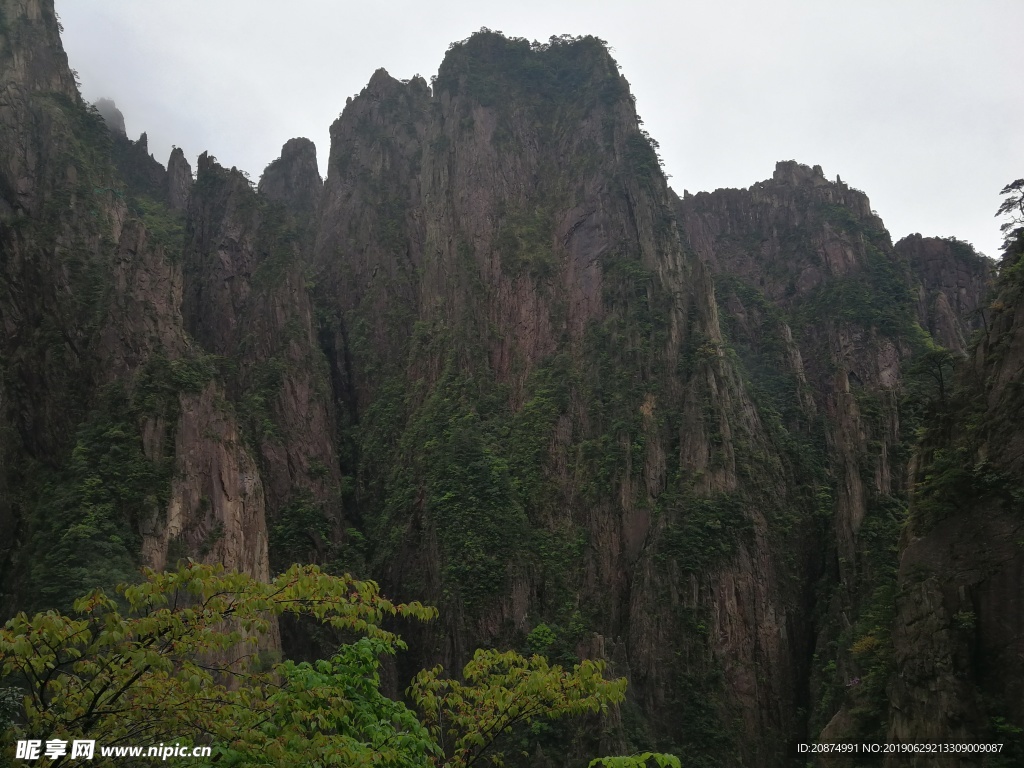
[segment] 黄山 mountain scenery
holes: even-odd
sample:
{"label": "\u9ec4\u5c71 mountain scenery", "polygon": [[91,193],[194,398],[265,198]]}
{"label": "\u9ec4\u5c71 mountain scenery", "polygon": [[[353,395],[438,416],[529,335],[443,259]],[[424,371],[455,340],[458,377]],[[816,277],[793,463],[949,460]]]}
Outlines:
{"label": "\u9ec4\u5c71 mountain scenery", "polygon": [[1002,200],[1003,253],[991,260],[959,238],[910,235],[895,242],[864,191],[793,159],[745,188],[676,194],[608,45],[594,36],[557,36],[542,44],[484,29],[448,48],[435,78],[399,80],[378,69],[330,127],[330,148],[294,137],[255,181],[204,152],[193,169],[181,148],[160,164],[111,99],[87,103],[67,60],[52,0],[0,0],[0,613],[0,764],[119,765],[342,766],[620,766],[1024,766],[1024,184],[1008,169]]}

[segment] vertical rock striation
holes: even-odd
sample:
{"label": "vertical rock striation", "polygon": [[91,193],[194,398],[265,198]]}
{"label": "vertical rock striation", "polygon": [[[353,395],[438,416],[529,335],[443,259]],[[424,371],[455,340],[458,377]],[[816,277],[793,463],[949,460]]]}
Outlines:
{"label": "vertical rock striation", "polygon": [[[788,485],[790,467],[746,391],[738,368],[723,345],[710,272],[683,245],[656,154],[640,130],[628,88],[603,45],[593,39],[556,39],[541,47],[483,32],[451,48],[431,89],[420,78],[400,83],[379,70],[335,123],[314,259],[315,299],[328,315],[328,357],[335,362],[347,430],[358,429],[353,466],[358,485],[349,510],[367,534],[369,566],[392,593],[437,601],[443,618],[421,638],[412,666],[438,661],[456,666],[475,644],[518,642],[541,623],[556,628],[554,641],[566,654],[607,654],[633,679],[634,707],[664,745],[700,749],[727,763],[774,764],[799,726],[800,660],[811,652],[800,597],[790,578],[807,567],[800,554],[779,559],[778,550],[802,539],[796,522],[811,509],[808,498]],[[748,737],[738,741],[727,724],[739,719]]]}
{"label": "vertical rock striation", "polygon": [[931,376],[949,374],[914,361],[935,347],[919,323],[927,325],[940,343],[959,351],[985,289],[985,261],[956,244],[910,237],[895,247],[864,193],[825,178],[819,166],[811,168],[791,161],[778,163],[773,178],[745,189],[685,195],[676,207],[693,249],[714,272],[727,335],[750,375],[757,402],[778,414],[802,482],[813,486],[819,512],[832,520],[819,534],[826,542],[818,591],[818,637],[810,676],[811,704],[810,736],[842,740],[885,737],[888,712],[887,688],[894,653],[890,633],[896,577],[895,543],[907,513],[908,463],[918,429],[928,415],[922,404],[936,394]]}
{"label": "vertical rock striation", "polygon": [[[1024,376],[1024,293],[1019,271],[1024,245],[1018,229],[1003,257],[985,329],[960,372],[955,394],[936,411],[925,434],[915,470],[912,515],[902,541],[894,628],[895,668],[891,690],[889,737],[908,742],[947,741],[1003,743],[1005,765],[1024,760],[1024,742],[1019,738],[1024,721],[1024,635],[1021,624],[1024,607],[1024,557],[1021,550],[1024,515],[1024,439],[1020,416],[1022,404],[1020,382]],[[984,764],[945,757],[935,761],[909,761],[911,765],[951,766]]]}
{"label": "vertical rock striation", "polygon": [[[776,350],[775,360],[748,360],[751,367],[779,366],[789,382],[780,406],[791,413],[790,428],[805,431],[821,416],[831,479],[835,493],[834,522],[842,582],[852,584],[857,565],[856,536],[867,514],[870,494],[891,495],[900,488],[898,465],[893,463],[900,438],[896,398],[902,363],[917,342],[909,293],[910,271],[894,252],[887,232],[862,192],[825,179],[819,166],[811,168],[792,162],[779,162],[772,179],[743,190],[724,190],[683,197],[678,209],[694,250],[716,273],[723,307],[729,315],[733,338],[751,351],[767,347]],[[862,412],[869,399],[872,413],[869,421]]]}
{"label": "vertical rock striation", "polygon": [[299,187],[278,186],[279,202],[257,193],[242,172],[222,168],[206,153],[199,158],[197,181],[191,191],[187,220],[189,236],[184,249],[185,282],[181,307],[186,329],[204,350],[233,363],[225,375],[227,394],[257,456],[271,525],[279,526],[281,550],[275,564],[280,569],[295,561],[319,561],[340,530],[340,477],[336,455],[335,421],[327,365],[318,345],[317,328],[301,256],[304,245],[309,243],[308,208],[293,216],[293,190],[301,195],[320,181],[306,154],[291,158],[287,154],[270,166],[280,171],[284,179],[298,180]]}
{"label": "vertical rock striation", "polygon": [[994,265],[990,260],[976,253],[970,245],[953,239],[927,238],[915,233],[895,243],[895,250],[909,265],[918,280],[918,316],[921,326],[927,330],[938,343],[947,348],[962,353],[966,351],[972,332],[983,329],[981,309],[989,291]]}
{"label": "vertical rock striation", "polygon": [[[185,224],[180,214],[167,207],[168,175],[148,153],[144,135],[137,143],[109,131],[99,114],[82,103],[61,46],[52,2],[6,2],[0,5],[0,143],[5,148],[0,156],[0,346],[0,469],[3,475],[0,529],[5,533],[2,560],[3,606],[66,606],[89,587],[133,579],[138,565],[160,566],[185,554],[241,568],[262,579],[269,575],[263,486],[230,410],[224,409],[216,367],[186,330],[181,306],[188,281],[181,268]],[[182,155],[176,162],[176,200],[180,201],[192,178]]]}

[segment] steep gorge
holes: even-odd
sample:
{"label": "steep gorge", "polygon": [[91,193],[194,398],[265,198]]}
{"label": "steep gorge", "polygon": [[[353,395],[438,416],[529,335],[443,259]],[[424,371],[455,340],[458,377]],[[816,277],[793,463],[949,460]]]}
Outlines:
{"label": "steep gorge", "polygon": [[[930,353],[944,372],[936,342],[961,353],[984,305],[988,265],[961,244],[918,237],[894,244],[864,194],[796,162],[779,163],[773,179],[744,189],[675,197],[639,124],[628,85],[601,41],[556,37],[542,46],[484,31],[451,47],[434,81],[397,81],[380,69],[332,127],[326,181],[319,178],[313,144],[294,138],[254,186],[244,173],[201,155],[195,179],[179,149],[164,167],[82,103],[60,45],[53,5],[41,0],[2,0],[0,7],[0,248],[0,521],[4,610],[64,604],[89,586],[129,579],[138,564],[159,568],[186,555],[266,576],[297,560],[378,579],[388,595],[436,604],[441,618],[423,628],[403,628],[412,649],[389,673],[397,689],[418,667],[461,664],[476,646],[511,646],[565,661],[598,655],[631,680],[629,701],[607,722],[574,735],[556,729],[531,736],[532,764],[560,764],[566,738],[597,740],[603,753],[651,746],[691,756],[698,765],[782,765],[797,739],[914,736],[925,714],[892,715],[888,691],[896,668],[909,669],[921,644],[906,637],[896,585],[924,543],[911,538],[899,572],[897,545],[907,515],[915,437],[935,396]],[[282,626],[284,650],[309,655],[332,641]],[[893,703],[923,700],[911,684],[900,684]]]}

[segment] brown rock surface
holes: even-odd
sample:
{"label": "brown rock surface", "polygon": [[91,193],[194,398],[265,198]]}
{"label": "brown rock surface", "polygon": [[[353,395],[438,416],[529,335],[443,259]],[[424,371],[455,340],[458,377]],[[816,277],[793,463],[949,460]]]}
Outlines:
{"label": "brown rock surface", "polygon": [[[137,214],[133,195],[148,195],[157,207],[165,194],[166,172],[148,153],[144,134],[138,143],[113,135],[81,101],[60,43],[52,2],[4,0],[0,30],[0,198],[0,357],[3,361],[0,407],[0,488],[0,530],[5,534],[2,567],[5,611],[29,575],[23,561],[60,542],[38,540],[52,523],[36,514],[52,488],[68,482],[64,474],[82,430],[94,425],[109,398],[122,398],[124,412],[106,415],[119,421],[114,432],[123,447],[141,450],[157,478],[164,461],[173,458],[178,470],[171,490],[154,486],[145,497],[147,508],[168,491],[170,505],[150,520],[147,509],[129,509],[115,522],[127,536],[149,536],[143,528],[177,526],[187,535],[177,555],[196,555],[242,568],[263,579],[267,576],[267,540],[260,478],[239,442],[235,416],[216,408],[216,384],[210,383],[199,392],[179,392],[175,374],[192,366],[198,353],[185,329],[181,310],[184,285],[179,244],[169,233],[152,234],[147,213]],[[133,558],[158,567],[167,561],[166,539],[150,539]],[[200,541],[216,528],[218,540],[205,550]],[[208,517],[196,516],[200,499],[206,499]]]}
{"label": "brown rock surface", "polygon": [[[716,748],[750,764],[775,764],[795,723],[800,661],[810,643],[771,528],[787,495],[783,465],[735,366],[723,349],[710,273],[683,247],[655,153],[639,129],[629,92],[606,51],[593,39],[530,50],[528,43],[484,33],[452,48],[431,91],[420,78],[401,83],[380,70],[335,123],[315,253],[316,301],[333,312],[334,360],[346,360],[348,410],[369,435],[388,408],[415,424],[423,402],[473,396],[446,389],[455,370],[499,391],[513,415],[536,401],[531,376],[563,358],[569,366],[569,394],[538,465],[558,509],[526,505],[525,514],[544,535],[580,535],[590,543],[578,560],[560,563],[581,608],[591,613],[600,644],[631,678],[635,697],[646,715],[682,743],[688,738],[718,739]],[[505,591],[473,611],[445,596],[459,587],[445,580],[444,520],[435,519],[426,479],[411,497],[380,504],[368,493],[355,500],[361,514],[402,542],[378,568],[386,589],[401,596],[416,594],[441,603],[442,617],[415,645],[434,649],[409,664],[456,663],[476,644],[497,642],[509,630],[523,632],[554,609],[542,595],[562,587],[527,555],[508,562]],[[743,533],[729,553],[702,572],[688,572],[665,554],[668,539],[700,501],[733,496]],[[591,495],[593,468],[584,457],[600,441],[623,458],[609,467],[605,493]],[[563,90],[554,77],[528,89],[517,79],[517,63],[560,72],[574,87]],[[388,488],[390,466],[369,465],[358,480],[362,488]],[[742,722],[746,738],[737,740],[710,724],[727,718]],[[600,392],[620,369],[632,371],[618,391]],[[404,405],[388,399],[396,381],[411,395]],[[708,725],[688,725],[686,712],[700,706]],[[763,482],[756,490],[744,481],[751,471]],[[416,452],[396,460],[417,465]],[[651,317],[646,331],[635,318]]]}
{"label": "brown rock surface", "polygon": [[927,238],[915,233],[895,243],[895,250],[909,265],[918,281],[918,314],[920,323],[941,345],[961,353],[966,351],[972,332],[983,328],[984,322],[981,312],[990,289],[994,270],[994,262],[976,253],[970,245],[953,239]]}
{"label": "brown rock surface", "polygon": [[282,148],[281,156],[270,164],[265,170],[258,186],[258,190],[270,199],[283,205],[294,214],[307,220],[315,214],[318,209],[323,190],[323,183],[318,170],[315,145],[305,137],[288,140]]}
{"label": "brown rock surface", "polygon": [[190,195],[193,182],[192,170],[181,148],[175,147],[169,158],[167,168],[167,203],[173,209],[179,211],[187,210]]}
{"label": "brown rock surface", "polygon": [[[828,182],[821,169],[780,161],[772,178],[745,189],[685,195],[676,207],[694,251],[714,272],[729,339],[737,346],[761,393],[783,416],[783,424],[795,439],[805,441],[802,457],[821,456],[800,469],[803,482],[815,482],[832,518],[821,563],[828,582],[836,584],[831,596],[821,607],[816,651],[820,668],[811,670],[811,695],[820,702],[811,713],[811,739],[819,727],[822,740],[883,739],[888,711],[884,673],[866,661],[888,634],[883,594],[895,580],[896,559],[878,548],[880,526],[892,540],[899,534],[899,516],[905,515],[909,478],[907,462],[921,417],[906,405],[905,375],[912,356],[930,348],[915,322],[928,326],[940,343],[963,350],[965,332],[985,294],[984,259],[960,251],[946,241],[908,237],[895,248],[865,195],[840,181]],[[811,438],[820,429],[824,444]]]}

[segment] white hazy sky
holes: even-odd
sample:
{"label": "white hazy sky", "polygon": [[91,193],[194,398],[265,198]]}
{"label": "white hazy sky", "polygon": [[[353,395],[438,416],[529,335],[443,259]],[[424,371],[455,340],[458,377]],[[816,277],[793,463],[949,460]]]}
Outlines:
{"label": "white hazy sky", "polygon": [[205,150],[257,177],[290,137],[305,136],[316,142],[322,172],[326,170],[328,129],[349,96],[358,93],[379,66],[400,79],[435,74],[449,44],[484,26],[515,36],[544,40],[555,34],[593,34],[607,41],[630,83],[647,130],[659,141],[672,186],[679,192],[745,186],[771,176],[776,160],[797,159],[866,191],[895,239],[913,232],[966,239],[988,255],[998,256],[998,223],[993,217],[1003,185],[1024,175],[1024,79],[1020,72],[1020,33],[1024,28],[1024,1],[1015,0],[761,0],[590,2],[550,0],[361,3],[319,0],[55,0],[65,28],[64,44],[88,100],[112,97],[125,115],[129,136],[148,131],[151,152],[163,163],[176,143],[192,161]]}

